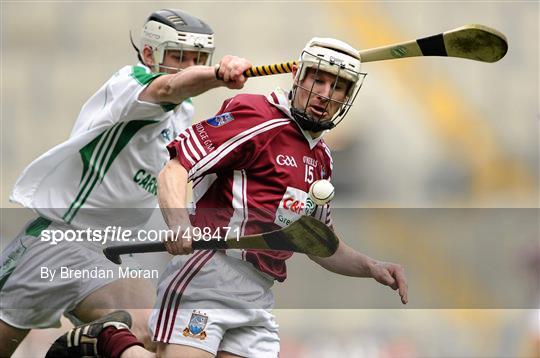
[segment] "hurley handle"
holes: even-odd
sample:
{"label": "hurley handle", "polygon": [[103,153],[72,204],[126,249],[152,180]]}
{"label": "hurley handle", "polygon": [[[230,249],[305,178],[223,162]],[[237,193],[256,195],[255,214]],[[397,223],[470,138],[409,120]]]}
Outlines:
{"label": "hurley handle", "polygon": [[297,61],[290,61],[286,62],[277,64],[254,66],[244,72],[244,76],[249,77],[265,76],[270,75],[288,73],[292,72],[293,65],[297,65]]}

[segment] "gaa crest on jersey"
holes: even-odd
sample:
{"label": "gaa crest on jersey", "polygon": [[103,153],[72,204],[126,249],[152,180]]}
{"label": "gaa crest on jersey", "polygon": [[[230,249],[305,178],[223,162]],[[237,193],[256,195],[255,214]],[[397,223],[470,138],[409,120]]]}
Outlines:
{"label": "gaa crest on jersey", "polygon": [[234,120],[234,118],[231,113],[227,112],[214,117],[207,120],[208,124],[214,127],[219,127],[224,125],[233,120]]}
{"label": "gaa crest on jersey", "polygon": [[183,331],[183,336],[197,338],[203,340],[208,336],[204,330],[207,324],[208,320],[208,316],[201,312],[193,310],[191,317],[187,327]]}
{"label": "gaa crest on jersey", "polygon": [[281,166],[298,167],[298,166],[294,157],[295,156],[290,155],[286,155],[280,154],[276,156],[276,163]]}

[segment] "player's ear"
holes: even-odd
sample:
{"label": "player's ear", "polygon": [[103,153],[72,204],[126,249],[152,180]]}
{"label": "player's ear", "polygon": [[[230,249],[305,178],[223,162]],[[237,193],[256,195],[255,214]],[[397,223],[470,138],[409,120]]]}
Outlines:
{"label": "player's ear", "polygon": [[154,65],[153,52],[150,46],[146,45],[145,45],[142,52],[142,57],[145,65],[151,68]]}
{"label": "player's ear", "polygon": [[298,70],[298,66],[295,64],[291,66],[293,79],[294,79]]}
{"label": "player's ear", "polygon": [[297,66],[296,64],[291,66],[291,70],[293,82],[294,83],[296,84],[296,76],[298,72],[298,64]]}

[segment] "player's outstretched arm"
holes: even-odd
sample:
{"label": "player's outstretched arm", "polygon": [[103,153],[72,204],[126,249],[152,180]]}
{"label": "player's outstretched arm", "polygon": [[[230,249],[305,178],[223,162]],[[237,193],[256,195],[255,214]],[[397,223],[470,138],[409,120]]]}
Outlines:
{"label": "player's outstretched arm", "polygon": [[402,266],[394,263],[378,261],[353,249],[341,240],[335,254],[329,257],[325,258],[309,256],[309,258],[324,268],[332,272],[343,275],[355,277],[369,277],[374,279],[380,283],[398,291],[403,304],[408,303],[407,290],[408,292],[407,280]]}
{"label": "player's outstretched arm", "polygon": [[220,60],[217,74],[216,67],[208,66],[191,66],[177,73],[173,74],[163,75],[155,79],[143,90],[139,96],[140,100],[153,103],[164,104],[179,104],[188,98],[197,96],[213,88],[224,86],[233,89],[242,89],[247,79],[242,73],[252,66],[251,62],[245,59],[234,56],[227,55]]}

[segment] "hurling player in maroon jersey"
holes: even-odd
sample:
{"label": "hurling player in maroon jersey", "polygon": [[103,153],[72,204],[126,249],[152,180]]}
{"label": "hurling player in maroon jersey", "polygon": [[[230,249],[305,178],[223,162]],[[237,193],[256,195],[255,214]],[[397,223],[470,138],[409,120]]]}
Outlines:
{"label": "hurling player in maroon jersey", "polygon": [[[332,222],[329,205],[317,206],[308,198],[310,184],[320,179],[331,180],[333,166],[330,151],[322,139],[324,133],[334,127],[344,118],[361,86],[365,74],[361,73],[358,51],[342,41],[326,38],[313,38],[304,49],[294,73],[291,92],[278,89],[266,96],[242,94],[225,101],[215,117],[195,125],[182,132],[168,147],[171,159],[158,177],[158,199],[167,225],[176,235],[166,242],[167,251],[175,255],[160,278],[158,297],[150,322],[153,338],[158,345],[158,357],[279,357],[278,327],[271,312],[274,304],[271,286],[286,279],[286,260],[293,255],[289,252],[264,250],[248,250],[192,251],[191,240],[206,239],[227,234],[230,238],[269,231],[286,226],[303,215],[311,215],[332,228]],[[407,304],[407,281],[401,265],[376,260],[356,251],[341,240],[335,255],[326,258],[310,257],[316,263],[328,270],[342,275],[371,278],[398,291],[403,304]],[[186,194],[189,181],[193,183],[193,203],[186,205]],[[139,356],[135,345],[122,352],[121,357]],[[129,329],[119,329],[119,339],[128,339]],[[217,67],[216,74],[218,78],[225,74],[225,69]]]}
{"label": "hurling player in maroon jersey", "polygon": [[[329,206],[314,206],[308,198],[309,187],[315,180],[331,178],[332,161],[329,149],[322,139],[323,134],[339,123],[347,113],[366,75],[361,73],[358,51],[342,41],[326,38],[314,38],[307,45],[293,74],[294,81],[291,92],[277,90],[267,96],[242,94],[226,101],[215,117],[195,125],[179,135],[168,147],[172,159],[158,177],[158,199],[168,226],[183,233],[190,225],[212,232],[226,229],[243,236],[284,227],[302,215],[312,215],[328,225],[332,225]],[[176,256],[159,284],[158,299],[150,324],[161,355],[169,357],[183,356],[198,357],[276,357],[280,351],[277,326],[270,311],[274,303],[270,288],[274,280],[283,281],[286,277],[285,261],[293,253],[267,250],[230,250],[193,252],[190,239],[178,234],[175,241],[167,241],[167,250]],[[375,260],[356,251],[341,241],[337,252],[329,258],[310,257],[313,261],[332,272],[353,277],[370,277],[398,291],[403,304],[407,304],[407,284],[403,268],[399,265]],[[192,216],[185,211],[187,185],[190,180],[193,184]]]}

